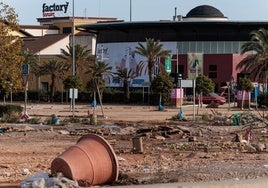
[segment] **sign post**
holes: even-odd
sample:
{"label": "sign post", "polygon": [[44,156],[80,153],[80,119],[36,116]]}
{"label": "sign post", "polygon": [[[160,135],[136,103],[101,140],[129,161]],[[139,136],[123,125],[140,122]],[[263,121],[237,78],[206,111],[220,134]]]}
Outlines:
{"label": "sign post", "polygon": [[74,117],[75,103],[75,99],[79,98],[78,97],[78,89],[74,88],[70,88],[69,91],[69,97],[71,100],[71,110],[73,114],[73,118]]}
{"label": "sign post", "polygon": [[[181,120],[183,119],[183,115],[182,106],[181,107],[182,103],[182,97],[183,99],[182,90],[183,92],[182,88],[193,88],[193,119],[195,122],[196,110],[195,104],[195,100],[196,96],[195,98],[196,83],[196,79],[190,80],[184,80],[180,77],[179,81],[178,79],[177,87],[180,88],[180,110],[178,116],[180,119]],[[172,96],[171,97],[172,99]]]}

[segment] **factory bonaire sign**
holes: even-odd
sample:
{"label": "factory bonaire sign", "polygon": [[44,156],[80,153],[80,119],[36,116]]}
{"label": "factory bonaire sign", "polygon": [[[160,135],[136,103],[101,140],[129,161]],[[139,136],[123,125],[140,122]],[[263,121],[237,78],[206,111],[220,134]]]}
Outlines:
{"label": "factory bonaire sign", "polygon": [[54,17],[56,16],[56,12],[66,14],[68,10],[69,4],[69,2],[64,2],[66,3],[60,4],[53,3],[51,4],[43,3],[42,7],[42,11],[43,17]]}

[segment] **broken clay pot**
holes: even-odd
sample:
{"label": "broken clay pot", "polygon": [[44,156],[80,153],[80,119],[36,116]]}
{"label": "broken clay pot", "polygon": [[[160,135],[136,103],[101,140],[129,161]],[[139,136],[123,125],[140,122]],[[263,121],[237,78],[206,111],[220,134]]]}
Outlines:
{"label": "broken clay pot", "polygon": [[108,142],[103,138],[95,134],[89,134],[81,137],[78,141],[76,145],[70,147],[65,151],[53,160],[51,164],[51,171],[53,175],[60,172],[66,177],[78,181],[79,184],[86,184],[87,186],[96,185],[108,184],[113,182],[117,180],[119,172],[118,168],[118,161],[116,156],[112,148]]}

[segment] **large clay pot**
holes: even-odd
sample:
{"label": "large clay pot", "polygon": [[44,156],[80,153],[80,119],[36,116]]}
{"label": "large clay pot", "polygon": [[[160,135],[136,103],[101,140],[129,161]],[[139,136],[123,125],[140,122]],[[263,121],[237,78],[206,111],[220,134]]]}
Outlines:
{"label": "large clay pot", "polygon": [[95,185],[108,184],[113,182],[117,180],[119,172],[118,167],[118,161],[116,156],[111,146],[105,139],[100,136],[93,134],[89,134],[81,137],[78,141],[76,145],[72,146],[65,151],[53,160],[51,166],[51,171],[53,175],[61,171],[65,177],[75,180],[81,185]]}

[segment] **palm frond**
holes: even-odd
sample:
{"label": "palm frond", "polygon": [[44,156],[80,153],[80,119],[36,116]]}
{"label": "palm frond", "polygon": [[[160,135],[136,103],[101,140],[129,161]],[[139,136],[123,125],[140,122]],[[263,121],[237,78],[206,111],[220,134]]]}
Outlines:
{"label": "palm frond", "polygon": [[251,40],[243,44],[241,48],[241,53],[244,54],[248,54],[248,56],[239,62],[239,63],[236,67],[237,70],[241,70],[242,72],[246,72],[250,73],[252,79],[253,77],[255,81],[259,80],[263,80],[264,78],[265,72],[267,71],[268,67],[268,30],[267,30],[263,28],[258,29],[260,30],[255,30],[250,33],[251,39]]}

